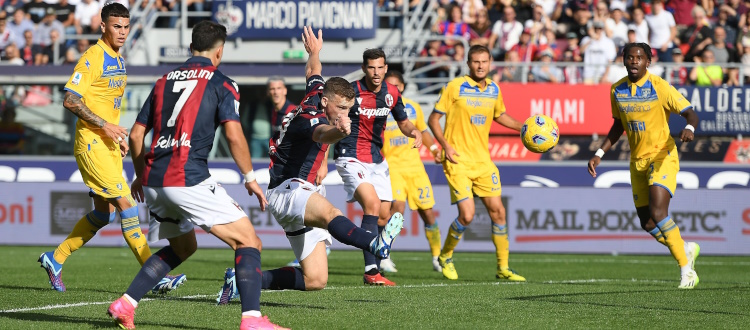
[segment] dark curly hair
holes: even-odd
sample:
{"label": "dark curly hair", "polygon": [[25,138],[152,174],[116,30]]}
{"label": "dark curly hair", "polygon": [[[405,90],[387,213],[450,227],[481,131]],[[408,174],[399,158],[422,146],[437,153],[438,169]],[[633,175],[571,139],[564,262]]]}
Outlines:
{"label": "dark curly hair", "polygon": [[627,55],[632,48],[641,48],[644,52],[649,62],[651,62],[652,58],[652,52],[651,47],[646,43],[641,43],[643,42],[639,43],[629,43],[624,46],[622,53],[623,61],[625,61]]}

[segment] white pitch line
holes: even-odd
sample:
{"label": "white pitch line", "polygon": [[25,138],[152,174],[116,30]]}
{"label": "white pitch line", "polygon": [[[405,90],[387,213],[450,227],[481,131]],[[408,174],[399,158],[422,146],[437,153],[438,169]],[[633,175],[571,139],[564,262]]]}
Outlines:
{"label": "white pitch line", "polygon": [[545,281],[541,283],[548,284],[568,284],[589,283],[615,282],[631,282],[636,283],[634,282],[643,283],[670,283],[674,281],[660,280],[644,280],[632,278],[631,280],[625,279],[590,279],[572,280],[550,281]]}
{"label": "white pitch line", "polygon": [[[667,260],[663,261],[657,260],[649,260],[627,259],[627,256],[622,256],[618,257],[612,257],[612,259],[605,259],[601,258],[593,259],[569,259],[561,258],[527,259],[519,257],[512,258],[514,263],[605,263],[650,264],[666,264],[670,265],[674,264],[674,260]],[[701,261],[699,258],[697,264],[701,265],[720,266],[750,266],[750,262],[738,261],[734,262],[712,261]],[[430,257],[406,257],[400,258],[394,254],[396,261],[402,260],[405,261],[421,261],[430,260]],[[457,261],[481,262],[489,260],[489,258],[485,259],[472,257],[464,258],[458,257],[460,258],[453,258]]]}
{"label": "white pitch line", "polygon": [[[42,306],[25,308],[21,308],[4,310],[0,310],[0,313],[12,313],[33,311],[44,310],[50,310],[63,308],[76,307],[98,305],[111,304],[113,301],[101,301],[99,302],[89,302],[73,303],[53,305]],[[213,297],[216,295],[193,295],[191,296],[175,297],[170,299],[185,299],[206,298]],[[167,300],[171,298],[163,299],[165,298],[145,298],[140,301],[163,300]]]}

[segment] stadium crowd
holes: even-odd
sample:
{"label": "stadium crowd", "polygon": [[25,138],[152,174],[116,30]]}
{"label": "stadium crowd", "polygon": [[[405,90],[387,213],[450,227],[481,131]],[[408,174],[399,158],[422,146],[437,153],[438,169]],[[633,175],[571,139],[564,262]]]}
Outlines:
{"label": "stadium crowd", "polygon": [[[735,86],[750,83],[750,70],[745,68],[742,78],[739,69],[722,66],[728,63],[740,63],[750,69],[750,23],[748,12],[750,1],[733,0],[505,0],[439,0],[438,19],[432,26],[433,35],[446,38],[429,42],[419,55],[438,61],[463,58],[466,45],[482,44],[490,48],[495,61],[513,63],[509,66],[496,66],[492,78],[499,82],[520,82],[527,73],[526,81],[560,83],[610,84],[626,75],[619,55],[626,42],[648,42],[653,49],[651,72],[662,76],[675,85],[693,84],[701,86]],[[425,73],[426,77],[448,76],[445,68],[438,68]],[[552,62],[582,62],[586,66],[556,65]],[[525,71],[521,63],[540,62]],[[404,0],[396,0],[392,8],[400,9]],[[409,5],[415,10],[420,1],[411,1]],[[669,63],[673,70],[666,70],[660,63]],[[686,62],[693,62],[697,65],[680,66]],[[422,64],[427,65],[432,62],[425,60]],[[391,20],[394,25],[400,22]]]}
{"label": "stadium crowd", "polygon": [[[86,49],[98,39],[101,21],[100,14],[102,6],[106,3],[117,2],[128,8],[138,4],[136,0],[75,0],[0,0],[0,64],[11,65],[75,64]],[[152,1],[144,0],[139,3],[143,9],[150,3],[157,12],[179,12],[182,3],[187,3],[189,10],[204,11],[204,0],[158,0]],[[156,27],[175,27],[180,19],[178,15],[158,17]],[[75,36],[93,35],[89,38]]]}

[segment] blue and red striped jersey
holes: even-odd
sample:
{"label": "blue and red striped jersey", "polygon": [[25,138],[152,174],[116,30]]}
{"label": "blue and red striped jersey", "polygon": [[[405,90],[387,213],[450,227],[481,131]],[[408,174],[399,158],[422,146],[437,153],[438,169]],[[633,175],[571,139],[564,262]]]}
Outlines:
{"label": "blue and red striped jersey", "polygon": [[313,183],[324,158],[329,145],[312,141],[313,133],[318,126],[329,123],[320,104],[320,100],[322,96],[325,81],[320,75],[314,75],[307,79],[306,90],[306,96],[298,107],[283,118],[281,128],[270,141],[270,178],[269,189],[276,187],[286,180],[292,178],[298,178]]}
{"label": "blue and red striped jersey", "polygon": [[220,124],[229,121],[239,121],[239,97],[238,87],[234,81],[224,75],[214,67],[209,59],[204,57],[194,56],[177,68],[169,72],[157,81],[136,119],[136,123],[145,126],[148,130],[153,129],[153,138],[148,152],[145,156],[145,167],[143,175],[143,184],[152,187],[172,187],[193,186],[210,177],[207,164],[207,157],[212,148],[216,130]]}
{"label": "blue and red striped jersey", "polygon": [[408,119],[400,93],[396,87],[384,82],[378,92],[369,91],[364,79],[352,82],[355,92],[355,103],[348,113],[351,120],[351,134],[340,141],[335,145],[334,158],[345,157],[355,158],[364,163],[381,163],[384,158],[381,152],[383,144],[383,136],[385,129],[388,115],[391,114],[396,121],[402,121]]}
{"label": "blue and red striped jersey", "polygon": [[[296,109],[297,106],[287,99],[286,101],[279,111],[273,111],[271,121],[272,125],[272,136],[281,129],[282,125],[283,118],[289,113]],[[274,109],[274,106],[272,102],[269,102],[270,109]]]}

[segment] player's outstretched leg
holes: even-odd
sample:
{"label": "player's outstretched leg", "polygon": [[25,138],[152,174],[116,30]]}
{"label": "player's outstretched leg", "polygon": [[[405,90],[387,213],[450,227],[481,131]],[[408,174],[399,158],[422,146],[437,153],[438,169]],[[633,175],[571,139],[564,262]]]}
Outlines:
{"label": "player's outstretched leg", "polygon": [[424,210],[420,209],[418,211],[424,223],[425,236],[429,244],[432,257],[432,261],[433,269],[438,272],[442,272],[442,268],[438,260],[440,254],[441,244],[441,234],[437,223],[435,220],[435,216],[432,208]]}
{"label": "player's outstretched leg", "polygon": [[62,292],[67,291],[62,279],[62,267],[64,263],[71,254],[80,248],[92,238],[96,233],[100,229],[107,225],[115,217],[115,213],[104,212],[93,210],[81,218],[76,224],[73,230],[68,236],[55,250],[42,253],[38,260],[48,276],[52,289]]}
{"label": "player's outstretched leg", "polygon": [[440,255],[438,258],[444,276],[449,279],[454,280],[458,280],[458,275],[453,262],[453,252],[458,243],[461,239],[466,227],[460,224],[460,223],[457,217],[451,225]]}

